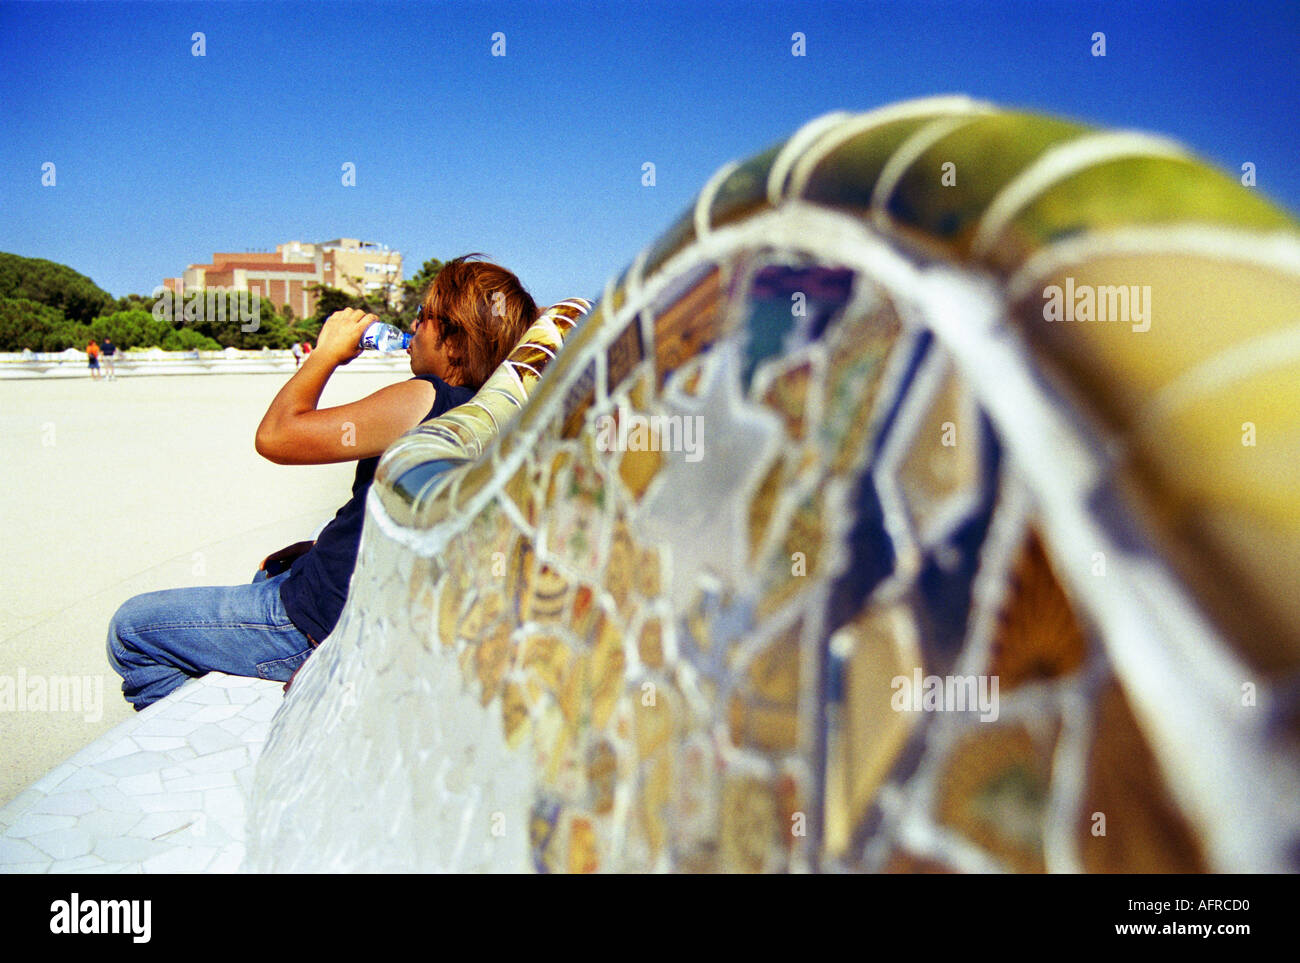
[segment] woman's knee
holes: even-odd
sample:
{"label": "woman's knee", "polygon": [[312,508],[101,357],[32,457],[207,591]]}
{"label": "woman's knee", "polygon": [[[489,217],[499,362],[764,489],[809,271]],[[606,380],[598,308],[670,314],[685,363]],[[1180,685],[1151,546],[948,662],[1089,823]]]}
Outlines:
{"label": "woman's knee", "polygon": [[122,661],[128,654],[128,646],[127,641],[129,634],[127,627],[130,623],[125,611],[130,600],[119,607],[110,620],[108,628],[106,647],[110,663],[114,668],[120,670]]}
{"label": "woman's knee", "polygon": [[139,632],[157,616],[158,608],[156,601],[150,597],[161,593],[147,593],[133,597],[121,604],[110,620],[107,638],[107,647],[111,662],[131,661],[132,653],[139,653]]}

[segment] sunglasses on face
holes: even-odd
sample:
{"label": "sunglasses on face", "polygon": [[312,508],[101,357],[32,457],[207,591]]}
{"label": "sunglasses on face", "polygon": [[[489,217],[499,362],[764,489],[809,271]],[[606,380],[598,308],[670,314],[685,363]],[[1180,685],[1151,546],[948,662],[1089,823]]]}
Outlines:
{"label": "sunglasses on face", "polygon": [[[413,335],[420,325],[435,318],[434,316],[426,315],[424,305],[422,304],[418,307],[416,315],[411,327]],[[439,328],[442,332],[449,333],[457,330],[457,326],[447,317],[439,314],[436,318],[437,319]]]}

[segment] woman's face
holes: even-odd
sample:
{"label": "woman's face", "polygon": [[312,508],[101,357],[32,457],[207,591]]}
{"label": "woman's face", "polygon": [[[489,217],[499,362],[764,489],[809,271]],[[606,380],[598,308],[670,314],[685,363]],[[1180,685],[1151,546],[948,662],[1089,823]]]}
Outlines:
{"label": "woman's face", "polygon": [[451,366],[449,360],[449,344],[438,345],[437,319],[429,318],[417,322],[410,345],[407,350],[411,358],[411,371],[417,375],[434,375],[450,383]]}

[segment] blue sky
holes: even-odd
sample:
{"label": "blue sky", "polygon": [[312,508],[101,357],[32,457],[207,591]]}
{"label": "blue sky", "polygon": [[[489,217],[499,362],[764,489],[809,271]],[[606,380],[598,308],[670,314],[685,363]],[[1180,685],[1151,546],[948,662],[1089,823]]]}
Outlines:
{"label": "blue sky", "polygon": [[[1161,130],[1229,169],[1255,162],[1260,190],[1300,212],[1300,3],[1291,2],[1018,2],[619,2],[593,3],[0,3],[0,250],[67,263],[116,295],[144,292],[214,252],[273,248],[278,242],[352,236],[387,244],[405,254],[408,278],[424,259],[480,250],[517,272],[541,303],[575,294],[592,296],[675,219],[718,166],[756,153],[829,109],[863,110],[913,96],[958,92],[1101,124]],[[1107,33],[1107,57],[1089,55],[1093,31]],[[641,164],[656,164],[657,186],[641,186]],[[56,163],[57,186],[40,186],[45,161]],[[806,57],[790,55],[794,31],[806,34]],[[205,33],[206,57],[191,56],[191,34]],[[492,34],[505,33],[506,57],[491,57]],[[356,187],[341,185],[343,163],[356,163]]]}

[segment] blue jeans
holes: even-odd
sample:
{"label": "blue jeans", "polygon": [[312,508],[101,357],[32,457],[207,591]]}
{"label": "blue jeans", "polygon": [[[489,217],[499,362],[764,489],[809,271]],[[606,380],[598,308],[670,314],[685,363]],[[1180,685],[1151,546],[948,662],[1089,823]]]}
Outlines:
{"label": "blue jeans", "polygon": [[286,682],[313,652],[312,642],[289,620],[278,591],[287,571],[271,578],[260,570],[252,583],[238,586],[186,588],[150,592],[131,598],[120,607],[110,622],[107,647],[110,664],[123,677],[122,695],[139,710],[164,697],[188,680],[212,671]]}

